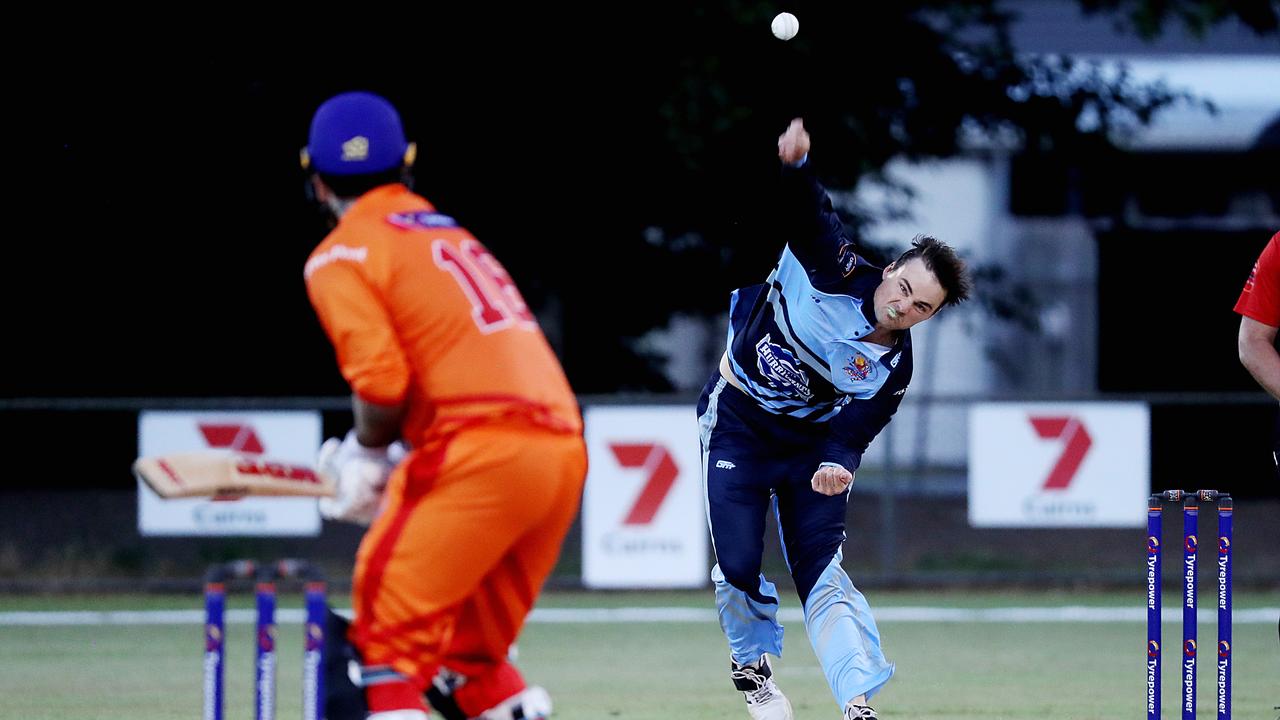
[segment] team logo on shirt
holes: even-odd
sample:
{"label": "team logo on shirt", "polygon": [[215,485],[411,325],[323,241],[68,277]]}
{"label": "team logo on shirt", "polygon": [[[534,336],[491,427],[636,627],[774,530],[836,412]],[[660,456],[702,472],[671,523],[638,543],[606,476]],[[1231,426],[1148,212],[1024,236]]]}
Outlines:
{"label": "team logo on shirt", "polygon": [[437,228],[450,228],[457,227],[457,223],[453,217],[432,211],[415,211],[411,212],[393,213],[387,217],[387,221],[394,226],[409,230]]}
{"label": "team logo on shirt", "polygon": [[873,375],[875,370],[875,365],[870,361],[860,352],[856,352],[843,369],[850,378],[856,381],[862,381]]}
{"label": "team logo on shirt", "polygon": [[845,277],[851,274],[857,264],[858,257],[854,251],[854,244],[847,242],[842,244],[837,253],[837,264]]}
{"label": "team logo on shirt", "polygon": [[806,373],[799,367],[799,363],[791,351],[780,345],[771,342],[770,334],[766,334],[756,345],[759,370],[773,388],[789,388],[807,401],[813,396]]}
{"label": "team logo on shirt", "polygon": [[333,262],[339,261],[363,263],[367,261],[368,247],[354,247],[341,244],[335,244],[326,250],[315,255],[309,259],[304,267],[304,277],[308,278],[319,269]]}

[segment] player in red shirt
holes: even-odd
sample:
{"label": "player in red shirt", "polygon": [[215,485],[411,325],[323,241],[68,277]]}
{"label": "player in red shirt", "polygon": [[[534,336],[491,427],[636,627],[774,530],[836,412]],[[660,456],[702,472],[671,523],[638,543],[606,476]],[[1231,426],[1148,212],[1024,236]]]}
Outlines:
{"label": "player in red shirt", "polygon": [[[1280,355],[1276,347],[1277,332],[1280,327],[1280,231],[1270,239],[1257,261],[1235,306],[1235,311],[1242,315],[1238,338],[1238,349],[1241,362],[1264,389],[1280,401]],[[1280,426],[1278,426],[1274,458],[1280,463]]]}

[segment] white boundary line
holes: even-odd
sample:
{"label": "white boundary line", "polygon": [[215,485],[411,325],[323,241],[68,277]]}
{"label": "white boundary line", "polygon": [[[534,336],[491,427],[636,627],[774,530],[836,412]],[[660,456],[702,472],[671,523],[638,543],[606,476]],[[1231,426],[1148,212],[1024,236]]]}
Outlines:
{"label": "white boundary line", "polygon": [[[886,606],[872,610],[878,622],[943,622],[966,623],[1139,623],[1145,621],[1145,608],[1067,606],[1046,607],[961,608]],[[0,612],[0,627],[26,626],[177,625],[199,625],[205,621],[202,610],[150,610],[146,611],[22,611]],[[534,608],[528,622],[554,624],[715,623],[718,617],[714,608],[667,607],[624,607],[620,608]],[[1280,606],[1233,611],[1233,625],[1275,623],[1280,616]],[[252,624],[257,613],[250,609],[235,609],[224,612],[227,624]],[[304,620],[304,611],[294,608],[277,609],[276,619],[279,624],[301,624]],[[778,616],[781,621],[803,621],[803,613],[798,607],[779,610]],[[1164,623],[1181,622],[1181,608],[1166,609],[1161,613]],[[1199,623],[1216,623],[1215,609],[1199,609]],[[339,613],[350,616],[350,609],[338,609]]]}

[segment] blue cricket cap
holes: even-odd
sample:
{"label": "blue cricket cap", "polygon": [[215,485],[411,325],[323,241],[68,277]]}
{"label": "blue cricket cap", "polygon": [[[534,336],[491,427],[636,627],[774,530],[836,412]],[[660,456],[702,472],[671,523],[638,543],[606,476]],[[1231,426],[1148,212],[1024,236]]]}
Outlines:
{"label": "blue cricket cap", "polygon": [[349,92],[332,97],[318,108],[312,120],[306,151],[312,168],[322,173],[334,175],[352,175],[378,173],[404,165],[408,145],[398,113],[390,102],[380,96],[366,92]]}

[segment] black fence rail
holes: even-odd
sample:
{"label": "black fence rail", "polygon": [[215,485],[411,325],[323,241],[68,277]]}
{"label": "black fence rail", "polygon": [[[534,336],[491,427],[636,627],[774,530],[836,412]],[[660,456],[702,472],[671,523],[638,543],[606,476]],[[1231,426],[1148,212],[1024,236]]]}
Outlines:
{"label": "black fence rail", "polygon": [[[136,484],[128,468],[137,453],[137,416],[142,410],[241,411],[319,410],[325,436],[341,435],[351,424],[348,397],[310,398],[0,398],[0,431],[19,452],[9,454],[17,463],[0,492],[0,592],[192,592],[207,564],[239,557],[304,557],[321,566],[338,593],[346,590],[363,527],[326,522],[319,536],[304,538],[194,537],[145,537],[138,533]],[[1142,548],[1142,529],[971,528],[967,514],[967,469],[963,462],[941,462],[915,447],[922,435],[915,423],[898,421],[876,443],[894,448],[860,470],[849,507],[845,565],[860,585],[914,587],[949,586],[1122,586],[1134,583],[1133,556]],[[1117,395],[1064,398],[1024,397],[912,398],[903,410],[927,408],[938,433],[963,431],[947,427],[945,418],[978,401],[1116,400],[1145,402],[1151,409],[1152,486],[1221,487],[1237,498],[1236,583],[1242,587],[1280,587],[1280,492],[1268,455],[1276,405],[1261,393]],[[573,525],[549,584],[553,588],[581,588],[582,542],[580,521]],[[694,404],[691,396],[582,397],[583,405]],[[766,542],[766,573],[783,580],[786,568],[773,540]]]}

